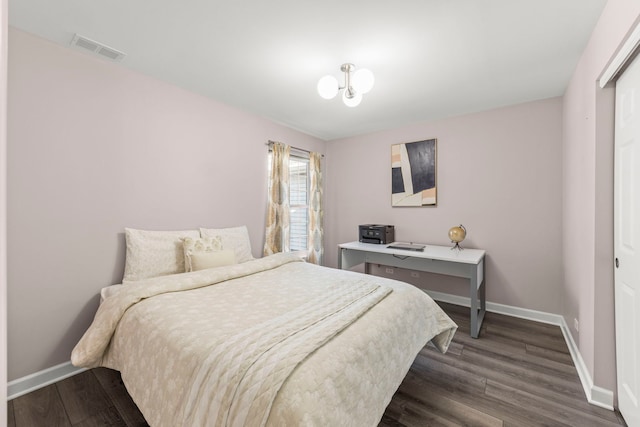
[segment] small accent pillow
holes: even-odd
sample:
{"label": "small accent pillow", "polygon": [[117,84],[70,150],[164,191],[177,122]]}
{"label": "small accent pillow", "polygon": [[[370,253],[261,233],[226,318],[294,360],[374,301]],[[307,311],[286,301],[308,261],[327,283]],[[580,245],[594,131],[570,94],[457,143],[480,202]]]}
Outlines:
{"label": "small accent pillow", "polygon": [[230,249],[211,252],[196,252],[191,255],[191,259],[192,271],[196,271],[211,268],[219,267],[236,264],[235,255],[235,250]]}
{"label": "small accent pillow", "polygon": [[217,236],[213,237],[204,236],[206,237],[197,238],[187,237],[182,239],[185,263],[185,271],[188,272],[196,270],[193,266],[192,261],[197,254],[210,253],[221,251],[223,247],[221,237]]}
{"label": "small accent pillow", "polygon": [[235,258],[236,262],[240,263],[253,260],[250,241],[247,226],[236,227],[217,229],[212,229],[200,228],[201,236],[213,237],[218,236],[222,238],[222,247],[225,249],[233,249],[235,253]]}
{"label": "small accent pillow", "polygon": [[185,272],[184,255],[181,238],[186,237],[199,238],[199,230],[173,231],[150,231],[125,228],[126,248],[126,258],[123,282],[140,280],[148,278]]}

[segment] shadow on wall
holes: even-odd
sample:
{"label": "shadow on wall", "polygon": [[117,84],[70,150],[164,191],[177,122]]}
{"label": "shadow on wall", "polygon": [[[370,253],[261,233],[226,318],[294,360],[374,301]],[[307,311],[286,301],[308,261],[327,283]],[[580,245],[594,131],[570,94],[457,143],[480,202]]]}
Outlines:
{"label": "shadow on wall", "polygon": [[116,264],[114,266],[112,275],[111,284],[121,284],[124,276],[124,271],[126,252],[126,242],[125,233],[123,232],[117,234]]}
{"label": "shadow on wall", "polygon": [[78,342],[86,330],[85,324],[84,323],[86,319],[92,319],[95,315],[99,306],[100,296],[101,295],[97,294],[89,300],[87,302],[78,313],[74,320],[66,331],[56,347],[52,350],[43,363],[42,369],[48,368],[57,364],[60,363],[59,356],[62,352],[68,351],[69,342]]}

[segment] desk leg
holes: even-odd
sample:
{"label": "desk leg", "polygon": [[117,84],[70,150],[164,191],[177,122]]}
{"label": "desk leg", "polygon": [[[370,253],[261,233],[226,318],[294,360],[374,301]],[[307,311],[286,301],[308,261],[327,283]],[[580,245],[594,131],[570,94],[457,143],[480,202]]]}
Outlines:
{"label": "desk leg", "polygon": [[472,338],[478,338],[486,310],[485,282],[483,277],[479,287],[478,284],[478,271],[474,268],[471,273],[470,284],[470,315],[471,319],[470,332]]}
{"label": "desk leg", "polygon": [[482,313],[482,317],[484,317],[484,313],[486,312],[486,288],[484,278],[481,284],[479,289],[480,297],[480,310]]}
{"label": "desk leg", "polygon": [[360,264],[365,263],[366,257],[366,253],[363,251],[354,250],[350,250],[346,248],[339,248],[338,255],[338,268],[341,269],[348,270],[355,266]]}

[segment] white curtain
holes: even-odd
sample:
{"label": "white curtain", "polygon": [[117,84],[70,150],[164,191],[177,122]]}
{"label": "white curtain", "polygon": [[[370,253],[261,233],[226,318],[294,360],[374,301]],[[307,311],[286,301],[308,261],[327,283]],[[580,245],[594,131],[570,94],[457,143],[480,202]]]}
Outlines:
{"label": "white curtain", "polygon": [[289,168],[290,146],[275,142],[272,145],[271,168],[269,181],[268,202],[267,211],[265,244],[263,252],[265,256],[289,250],[289,229],[290,223],[289,218],[290,214],[289,201]]}
{"label": "white curtain", "polygon": [[323,251],[323,211],[322,202],[323,198],[322,191],[322,182],[321,161],[322,155],[311,151],[309,159],[309,210],[308,233],[308,261],[317,264],[322,265]]}

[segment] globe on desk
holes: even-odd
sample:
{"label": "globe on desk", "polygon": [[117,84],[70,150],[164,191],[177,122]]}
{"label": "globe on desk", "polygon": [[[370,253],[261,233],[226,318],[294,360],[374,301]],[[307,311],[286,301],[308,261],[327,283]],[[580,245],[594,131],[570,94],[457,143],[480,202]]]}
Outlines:
{"label": "globe on desk", "polygon": [[455,250],[460,250],[464,249],[458,244],[465,239],[466,235],[466,229],[461,223],[459,226],[455,226],[450,229],[448,233],[451,242],[456,244],[450,249]]}

